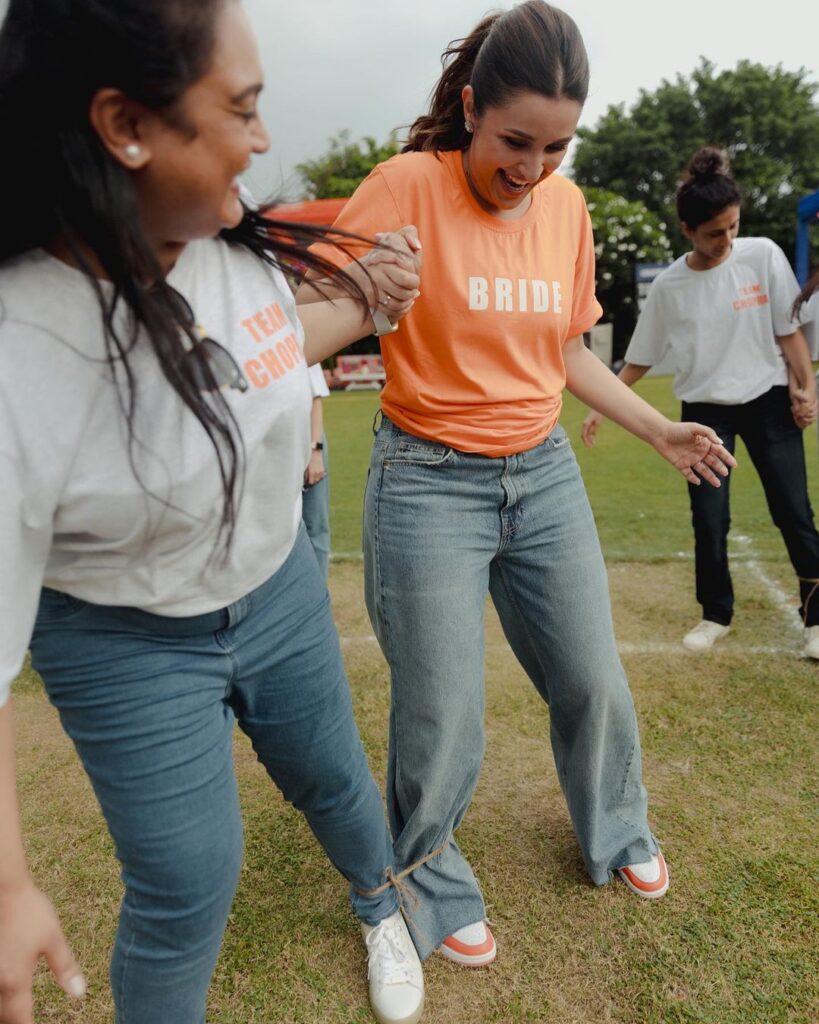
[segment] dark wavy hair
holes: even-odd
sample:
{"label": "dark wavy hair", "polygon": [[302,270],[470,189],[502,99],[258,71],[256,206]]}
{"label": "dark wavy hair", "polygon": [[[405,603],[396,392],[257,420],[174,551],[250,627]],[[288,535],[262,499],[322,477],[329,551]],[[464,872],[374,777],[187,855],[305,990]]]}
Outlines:
{"label": "dark wavy hair", "polygon": [[589,85],[589,68],[586,50],[577,25],[566,13],[540,0],[529,0],[505,12],[492,14],[483,19],[466,38],[452,42],[442,55],[443,72],[432,94],[429,111],[411,125],[404,151],[439,151],[468,149],[471,136],[465,129],[461,94],[465,85],[470,84],[474,91],[476,115],[480,116],[487,108],[503,106],[520,92],[532,92],[550,99],[569,98],[585,104]]}
{"label": "dark wavy hair", "polygon": [[819,289],[819,270],[817,268],[804,285],[797,297],[792,308],[792,318],[797,319],[802,307]]}
{"label": "dark wavy hair", "polygon": [[[121,366],[126,383],[119,397],[128,428],[130,462],[135,475],[133,421],[138,386],[128,357],[143,330],[169,383],[200,423],[215,448],[224,497],[220,529],[227,549],[231,540],[241,488],[242,441],[239,429],[196,345],[188,356],[183,335],[195,340],[141,226],[131,174],[105,149],[87,116],[92,98],[101,87],[117,88],[182,129],[181,101],[186,90],[207,72],[212,59],[216,19],[224,5],[238,0],[11,0],[0,33],[0,134],[6,153],[0,163],[0,194],[6,198],[0,233],[0,263],[59,239],[92,282],[100,307],[109,364]],[[328,236],[324,229],[283,223],[248,208],[239,226],[221,233],[228,242],[250,249],[259,259],[275,265],[298,265],[338,279],[347,291],[365,302],[364,295],[351,279],[307,250],[310,243]],[[103,292],[85,255],[90,249],[115,287]],[[129,328],[116,327],[115,310],[122,301],[131,312]],[[202,378],[214,388],[202,393]],[[192,368],[191,355],[200,362]]]}
{"label": "dark wavy hair", "polygon": [[706,146],[697,151],[690,160],[683,179],[679,184],[675,195],[677,210],[680,221],[693,230],[718,215],[729,206],[741,206],[742,194],[730,171],[730,160],[722,150],[713,146]]}

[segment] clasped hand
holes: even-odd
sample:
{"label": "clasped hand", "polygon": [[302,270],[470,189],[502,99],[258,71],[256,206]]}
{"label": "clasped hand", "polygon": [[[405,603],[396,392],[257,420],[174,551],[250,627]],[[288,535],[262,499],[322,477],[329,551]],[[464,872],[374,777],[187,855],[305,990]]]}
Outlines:
{"label": "clasped hand", "polygon": [[422,247],[415,227],[409,224],[398,231],[375,234],[376,245],[361,261],[369,275],[370,283],[369,289],[371,308],[380,310],[394,321],[406,315],[419,295],[420,273],[422,258]]}

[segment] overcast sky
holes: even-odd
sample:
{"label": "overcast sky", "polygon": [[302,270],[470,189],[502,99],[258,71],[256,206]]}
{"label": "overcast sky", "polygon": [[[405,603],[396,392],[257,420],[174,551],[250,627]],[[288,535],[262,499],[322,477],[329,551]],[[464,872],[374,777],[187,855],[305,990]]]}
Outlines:
{"label": "overcast sky", "polygon": [[[255,194],[298,198],[303,188],[294,166],[324,154],[330,138],[348,128],[354,141],[368,134],[383,143],[393,129],[410,123],[425,107],[440,70],[440,55],[450,40],[463,37],[488,11],[511,6],[510,0],[494,5],[483,0],[243,0],[258,33],[267,83],[260,107],[272,137],[271,152],[257,159],[247,181]],[[567,0],[561,5],[578,22],[590,55],[592,75],[590,94],[580,123],[592,127],[610,104],[632,105],[641,89],[654,90],[664,78],[690,74],[703,55],[721,70],[734,68],[742,58],[792,71],[806,67],[813,82],[819,79],[816,0],[770,0],[762,10],[739,0]],[[4,15],[8,0],[0,0],[0,16]]]}
{"label": "overcast sky", "polygon": [[[368,134],[383,142],[392,130],[408,123],[423,110],[440,70],[440,54],[450,40],[462,37],[490,10],[512,6],[509,1],[493,5],[480,0],[244,0],[259,37],[267,84],[260,108],[273,139],[270,153],[256,158],[247,182],[257,196],[273,193],[298,199],[302,186],[294,165],[325,153],[330,138],[348,128],[354,141]],[[721,70],[733,69],[742,58],[795,71],[804,66],[816,82],[818,61],[816,0],[775,0],[761,10],[738,0],[578,0],[569,0],[561,5],[578,23],[589,52],[592,72],[591,91],[580,124],[592,127],[610,104],[633,104],[642,88],[652,91],[665,78],[690,74],[703,55]]]}

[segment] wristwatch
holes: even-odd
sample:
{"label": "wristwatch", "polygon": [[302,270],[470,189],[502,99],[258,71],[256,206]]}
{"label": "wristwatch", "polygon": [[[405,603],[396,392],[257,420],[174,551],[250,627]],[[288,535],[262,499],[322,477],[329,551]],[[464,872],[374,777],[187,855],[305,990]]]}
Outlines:
{"label": "wristwatch", "polygon": [[311,451],[323,451],[324,446],[322,441],[317,442],[311,442]]}
{"label": "wristwatch", "polygon": [[386,314],[377,309],[371,309],[370,312],[374,327],[374,334],[379,337],[387,334],[394,333],[398,328],[397,322],[392,322]]}

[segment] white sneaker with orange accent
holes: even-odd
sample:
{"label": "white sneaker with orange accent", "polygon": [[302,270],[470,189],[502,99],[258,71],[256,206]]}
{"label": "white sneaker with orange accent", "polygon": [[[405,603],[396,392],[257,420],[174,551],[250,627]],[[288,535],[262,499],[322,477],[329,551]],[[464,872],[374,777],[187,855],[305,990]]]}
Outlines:
{"label": "white sneaker with orange accent", "polygon": [[488,965],[496,959],[496,944],[493,936],[485,922],[481,921],[466,926],[458,930],[444,940],[438,950],[445,958],[465,966],[476,967]]}
{"label": "white sneaker with orange accent", "polygon": [[649,861],[631,865],[618,869],[618,873],[627,886],[634,892],[645,899],[658,899],[665,894],[669,886],[669,877],[667,867],[662,853],[658,851]]}

